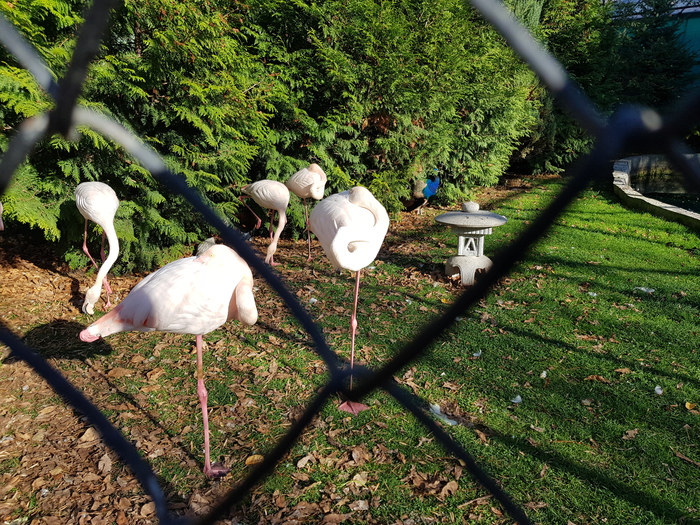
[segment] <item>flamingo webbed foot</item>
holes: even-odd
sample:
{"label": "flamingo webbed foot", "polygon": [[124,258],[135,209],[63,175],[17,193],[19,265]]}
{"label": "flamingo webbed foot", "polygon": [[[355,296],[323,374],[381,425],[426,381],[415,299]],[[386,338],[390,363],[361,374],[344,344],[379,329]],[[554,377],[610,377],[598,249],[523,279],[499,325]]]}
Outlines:
{"label": "flamingo webbed foot", "polygon": [[208,467],[205,466],[204,470],[204,474],[209,477],[217,479],[223,477],[230,472],[231,469],[226,467],[220,462],[217,462],[212,464]]}
{"label": "flamingo webbed foot", "polygon": [[347,400],[339,406],[339,410],[347,412],[353,415],[358,415],[360,411],[368,410],[369,406],[365,405],[365,404],[349,400]]}

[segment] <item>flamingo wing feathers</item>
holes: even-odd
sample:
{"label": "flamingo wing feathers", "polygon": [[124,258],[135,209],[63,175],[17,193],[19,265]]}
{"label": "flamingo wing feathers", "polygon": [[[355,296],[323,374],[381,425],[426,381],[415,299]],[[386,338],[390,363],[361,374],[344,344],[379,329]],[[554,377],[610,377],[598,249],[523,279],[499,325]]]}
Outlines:
{"label": "flamingo wing feathers", "polygon": [[82,182],[76,187],[75,192],[76,205],[79,211],[84,218],[92,221],[105,228],[105,224],[112,224],[117,210],[119,206],[119,200],[114,190],[106,184],[96,181]]}
{"label": "flamingo wing feathers", "polygon": [[270,180],[260,180],[247,185],[242,188],[243,192],[252,197],[254,201],[262,207],[279,211],[280,213],[286,209],[289,203],[290,196],[289,191],[285,184],[278,181]]}
{"label": "flamingo wing feathers", "polygon": [[[257,319],[257,312],[252,294],[252,274],[246,263],[231,249],[223,245],[215,245],[198,257],[190,257],[172,262],[145,278],[135,286],[126,298],[107,314],[85,329],[87,337],[103,337],[117,332],[130,330],[147,331],[154,330],[201,335],[216,329],[241,310],[246,312],[242,321],[252,325]],[[247,300],[242,307],[234,308],[231,303],[239,300],[235,292],[241,282],[245,283],[242,287],[241,296]]]}
{"label": "flamingo wing feathers", "polygon": [[311,164],[309,167],[301,169],[291,176],[289,180],[285,183],[289,190],[302,199],[311,198],[318,200],[322,199],[325,190],[325,186],[327,179],[325,172],[316,164]]}

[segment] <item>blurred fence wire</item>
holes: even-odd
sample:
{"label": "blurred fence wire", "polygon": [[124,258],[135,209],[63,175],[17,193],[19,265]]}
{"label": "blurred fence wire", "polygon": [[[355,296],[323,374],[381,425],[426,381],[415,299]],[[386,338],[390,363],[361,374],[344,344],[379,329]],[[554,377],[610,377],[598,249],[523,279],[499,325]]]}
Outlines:
{"label": "blurred fence wire", "polygon": [[[173,192],[182,194],[195,209],[219,231],[223,239],[270,284],[311,337],[317,352],[329,369],[330,379],[323,389],[311,399],[303,414],[264,459],[206,515],[197,519],[196,524],[209,525],[238,503],[266,476],[271,472],[331,396],[339,394],[356,401],[376,389],[383,389],[418,419],[439,441],[447,451],[464,462],[473,478],[491,492],[512,519],[522,525],[531,523],[525,513],[475,461],[463,446],[446,433],[423,409],[425,402],[393,381],[394,374],[423,355],[436,339],[449,328],[455,320],[488,294],[492,287],[514,267],[580,191],[596,178],[610,176],[610,160],[624,156],[630,151],[664,153],[683,175],[688,187],[700,188],[700,166],[695,158],[684,156],[688,151],[681,139],[700,122],[700,91],[693,93],[664,117],[651,108],[623,106],[607,120],[603,118],[558,62],[541,47],[498,0],[471,0],[473,6],[488,20],[538,76],[557,100],[596,140],[593,150],[570,170],[566,185],[553,201],[525,231],[494,259],[492,269],[469,289],[440,317],[435,319],[391,360],[378,370],[355,367],[352,374],[358,379],[352,391],[347,389],[348,366],[329,347],[313,320],[293,294],[245,240],[239,231],[229,226],[189,188],[182,177],[169,171],[159,155],[116,121],[77,104],[89,65],[97,53],[113,9],[120,3],[115,0],[96,0],[87,12],[66,76],[56,82],[53,74],[34,49],[4,17],[0,16],[0,41],[22,66],[27,69],[56,103],[53,111],[25,120],[19,127],[0,163],[0,196],[6,190],[16,170],[40,140],[54,134],[74,139],[77,125],[88,126],[119,144]],[[68,403],[83,414],[99,431],[107,445],[130,467],[146,492],[154,501],[160,524],[188,524],[193,522],[170,514],[166,496],[150,466],[132,445],[84,395],[4,325],[0,324],[0,340],[11,349],[12,355],[27,362]]]}

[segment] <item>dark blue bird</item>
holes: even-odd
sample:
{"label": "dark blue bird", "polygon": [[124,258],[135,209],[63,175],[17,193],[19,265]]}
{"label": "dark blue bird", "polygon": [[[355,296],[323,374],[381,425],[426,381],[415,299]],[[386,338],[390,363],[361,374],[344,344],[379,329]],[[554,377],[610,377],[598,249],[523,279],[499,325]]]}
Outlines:
{"label": "dark blue bird", "polygon": [[441,182],[439,177],[436,175],[432,175],[427,179],[425,187],[423,189],[423,195],[426,200],[430,199],[430,198],[436,194]]}
{"label": "dark blue bird", "polygon": [[436,195],[441,182],[437,169],[434,169],[434,173],[424,180],[417,181],[414,185],[412,199],[406,206],[409,211],[416,210],[418,214],[422,213],[422,209],[428,202],[430,198]]}

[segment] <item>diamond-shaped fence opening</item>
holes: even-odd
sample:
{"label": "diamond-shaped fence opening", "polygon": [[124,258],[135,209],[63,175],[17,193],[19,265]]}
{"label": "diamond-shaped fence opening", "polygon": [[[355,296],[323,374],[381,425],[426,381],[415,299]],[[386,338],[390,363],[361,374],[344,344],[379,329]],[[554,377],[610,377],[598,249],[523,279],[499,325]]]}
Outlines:
{"label": "diamond-shaped fence opening", "polygon": [[[536,73],[554,96],[596,140],[594,149],[572,169],[566,186],[532,224],[493,261],[493,265],[483,278],[461,295],[441,317],[435,319],[391,360],[378,370],[356,367],[353,372],[359,380],[350,392],[345,385],[348,369],[329,347],[311,318],[295,297],[245,241],[240,232],[224,223],[186,184],[182,178],[168,170],[159,155],[114,120],[76,104],[88,67],[97,52],[112,9],[118,3],[113,0],[96,0],[88,12],[66,75],[57,84],[51,72],[30,44],[25,41],[8,21],[0,15],[0,41],[33,76],[39,84],[55,101],[56,110],[23,121],[0,163],[0,195],[5,191],[15,171],[40,139],[57,133],[70,138],[78,124],[88,126],[119,144],[173,192],[181,194],[268,283],[283,300],[313,340],[315,350],[327,365],[330,375],[328,383],[309,403],[304,413],[260,463],[205,516],[197,523],[210,524],[249,493],[274,468],[330,397],[339,393],[350,399],[359,399],[376,389],[383,389],[418,419],[447,451],[464,462],[472,476],[498,500],[511,518],[522,525],[531,523],[521,508],[476,463],[464,447],[452,438],[421,408],[423,401],[393,381],[393,375],[413,361],[420,359],[425,350],[460,316],[488,294],[490,290],[546,231],[565,208],[597,175],[608,173],[610,159],[622,157],[631,146],[641,153],[651,144],[662,150],[685,178],[689,186],[700,186],[700,169],[695,157],[686,156],[687,151],[681,139],[700,119],[700,93],[694,93],[663,118],[651,108],[623,107],[605,121],[553,57],[543,50],[532,37],[510,14],[500,2],[492,0],[472,0],[472,4],[499,32]],[[0,325],[0,340],[11,349],[12,355],[27,362],[68,403],[83,414],[99,431],[107,445],[131,468],[145,491],[154,500],[158,521],[163,524],[187,523],[185,519],[170,515],[165,494],[149,464],[140,456],[135,448],[82,393],[4,326]]]}

